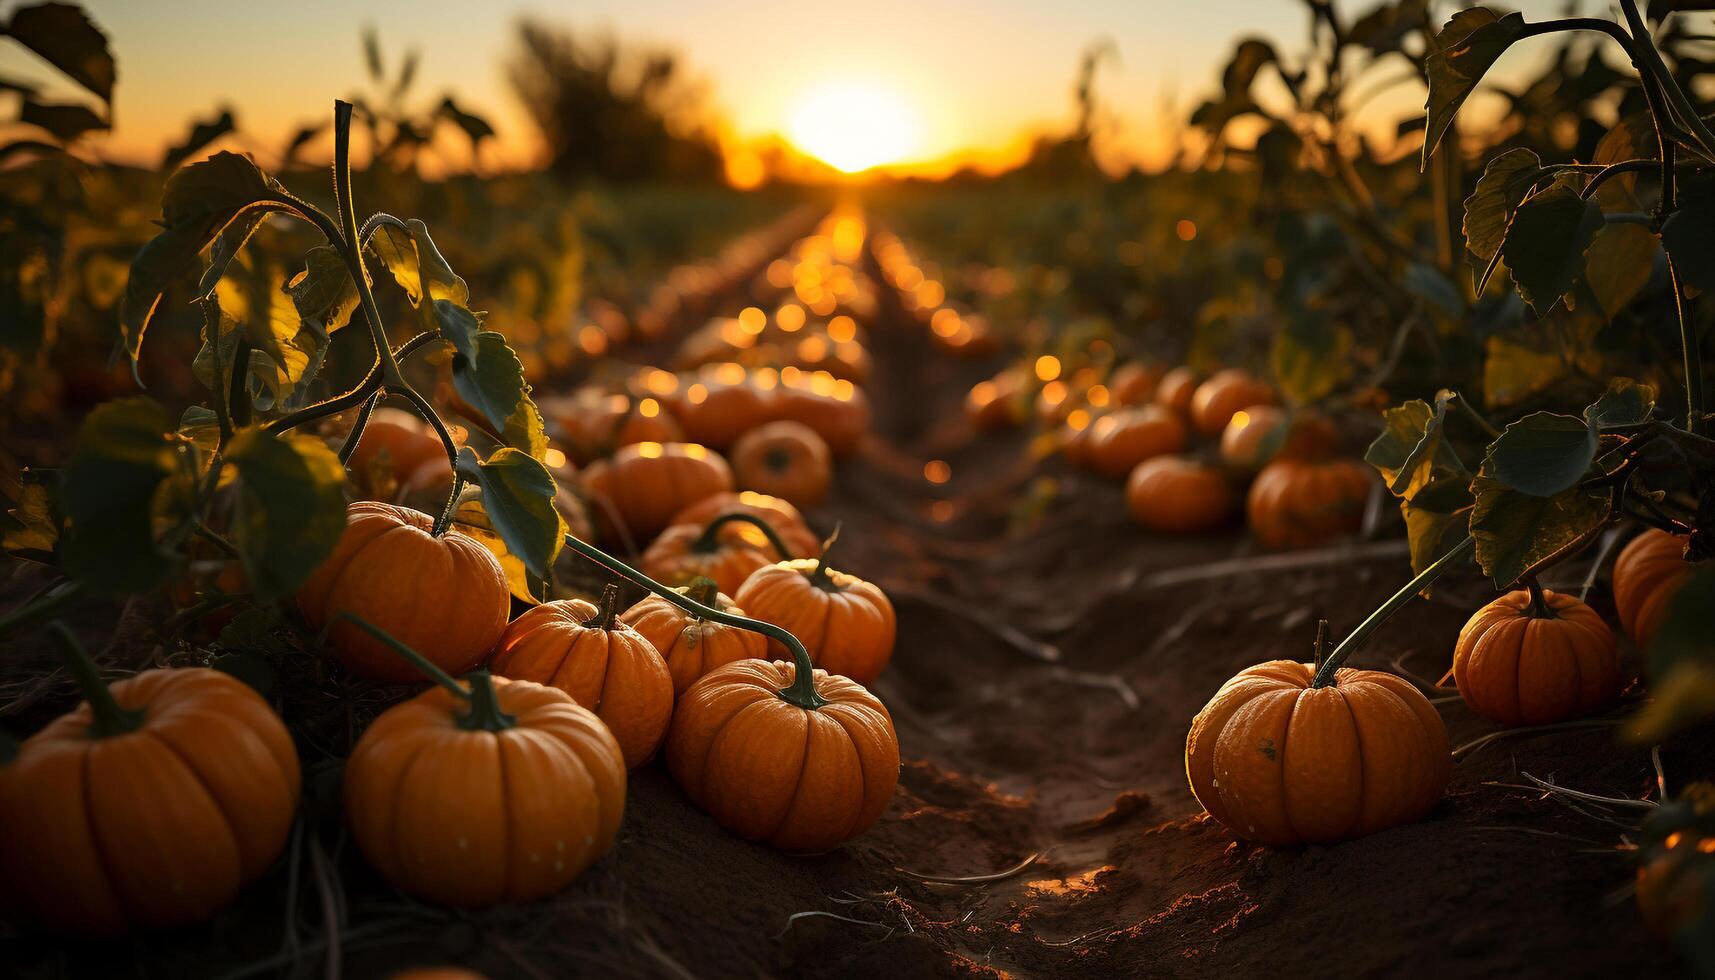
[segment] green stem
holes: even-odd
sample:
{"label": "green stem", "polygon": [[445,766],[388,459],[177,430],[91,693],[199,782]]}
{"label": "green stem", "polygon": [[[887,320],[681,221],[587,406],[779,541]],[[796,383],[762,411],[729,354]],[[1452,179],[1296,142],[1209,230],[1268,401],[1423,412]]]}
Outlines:
{"label": "green stem", "polygon": [[91,708],[92,720],[89,731],[94,738],[106,738],[134,731],[142,725],[146,711],[121,707],[103,680],[94,662],[71,631],[61,622],[56,620],[48,625],[56,641],[66,665],[76,680]]}
{"label": "green stem", "polygon": [[438,435],[448,456],[449,465],[454,474],[452,489],[432,532],[437,537],[443,535],[450,526],[464,482],[459,472],[458,449],[447,427],[424,397],[408,384],[387,384],[385,391],[405,397],[421,417]]}
{"label": "green stem", "polygon": [[719,537],[719,530],[730,524],[739,523],[748,524],[758,529],[783,561],[794,557],[777,533],[767,521],[752,514],[741,512],[733,512],[724,514],[711,521],[691,545],[692,550],[701,553],[711,553],[717,551],[721,544]]}
{"label": "green stem", "polygon": [[361,404],[357,418],[338,452],[338,457],[342,466],[348,465],[351,457],[360,443],[362,435],[384,392],[378,389],[368,396]]}
{"label": "green stem", "polygon": [[1686,428],[1693,436],[1703,436],[1704,395],[1700,341],[1688,309],[1681,280],[1674,261],[1670,255],[1667,260],[1670,280],[1680,331],[1688,408]]}
{"label": "green stem", "polygon": [[1339,643],[1317,671],[1311,685],[1315,689],[1333,684],[1336,673],[1353,650],[1398,610],[1470,551],[1474,545],[1474,537],[1467,537],[1415,577],[1373,612],[1354,630]]}
{"label": "green stem", "polygon": [[699,618],[719,623],[774,639],[786,647],[794,660],[795,674],[792,685],[777,692],[781,699],[806,710],[814,710],[827,703],[814,688],[811,658],[802,643],[790,632],[776,625],[729,613],[704,604],[659,583],[614,557],[572,535],[566,535],[565,545],[593,563],[634,583]]}
{"label": "green stem", "polygon": [[1655,45],[1653,38],[1634,0],[1620,0],[1620,7],[1636,40],[1634,62],[1641,54],[1643,63],[1638,65],[1640,72],[1648,70],[1658,82],[1661,93],[1665,95],[1682,124],[1688,128],[1706,155],[1715,156],[1715,135],[1705,123],[1667,67]]}
{"label": "green stem", "polygon": [[253,408],[248,386],[249,367],[253,350],[248,338],[241,336],[234,345],[234,361],[231,372],[227,404],[228,417],[233,428],[242,429],[251,423]]}
{"label": "green stem", "polygon": [[501,710],[488,671],[479,670],[467,675],[469,686],[462,685],[438,666],[390,634],[355,614],[343,611],[338,618],[350,621],[396,652],[437,684],[467,703],[470,709],[458,718],[460,728],[498,732],[514,726],[517,720]]}
{"label": "green stem", "polygon": [[39,593],[24,605],[0,619],[0,638],[4,638],[15,632],[27,629],[56,615],[83,595],[83,586],[67,579]]}
{"label": "green stem", "polygon": [[341,236],[333,241],[346,263],[359,294],[360,304],[369,326],[384,380],[390,385],[403,383],[403,379],[389,343],[362,259],[352,191],[349,155],[351,122],[353,106],[342,100],[335,101],[334,133],[335,137],[334,182],[337,209],[342,220]]}

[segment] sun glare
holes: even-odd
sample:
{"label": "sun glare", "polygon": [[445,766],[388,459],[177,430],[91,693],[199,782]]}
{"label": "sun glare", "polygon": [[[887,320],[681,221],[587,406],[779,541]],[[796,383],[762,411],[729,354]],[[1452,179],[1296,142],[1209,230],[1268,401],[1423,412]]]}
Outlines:
{"label": "sun glare", "polygon": [[805,92],[797,101],[789,117],[786,136],[797,148],[846,173],[856,173],[885,164],[900,161],[918,149],[921,129],[913,107],[890,91],[869,83],[842,82],[823,85]]}

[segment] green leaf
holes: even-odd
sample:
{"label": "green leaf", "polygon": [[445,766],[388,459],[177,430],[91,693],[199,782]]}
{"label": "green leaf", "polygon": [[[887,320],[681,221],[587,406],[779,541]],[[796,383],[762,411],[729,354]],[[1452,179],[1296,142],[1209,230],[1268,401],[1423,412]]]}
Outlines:
{"label": "green leaf", "polygon": [[1501,248],[1501,254],[1522,297],[1541,317],[1570,289],[1585,266],[1585,253],[1605,221],[1596,202],[1581,199],[1579,193],[1566,184],[1558,183],[1530,197],[1517,208]]}
{"label": "green leaf", "polygon": [[1589,474],[1598,444],[1596,428],[1584,419],[1548,412],[1536,412],[1510,424],[1488,449],[1483,470],[1514,489],[1533,496],[1550,497],[1578,484]]}
{"label": "green leaf", "polygon": [[563,543],[566,527],[554,504],[556,486],[552,475],[539,460],[517,449],[501,447],[486,461],[480,461],[472,449],[464,446],[458,456],[458,472],[480,488],[487,518],[506,546],[537,579],[545,579]]}
{"label": "green leaf", "polygon": [[171,171],[184,161],[216,140],[236,130],[236,122],[231,110],[222,110],[220,114],[211,120],[195,122],[184,140],[166,150],[160,170]]}
{"label": "green leaf", "polygon": [[76,4],[50,2],[17,8],[5,28],[6,34],[41,57],[89,91],[110,103],[116,74],[114,60],[108,49],[107,38]]}
{"label": "green leaf", "polygon": [[173,568],[173,559],[157,545],[155,528],[156,494],[177,468],[177,448],[183,444],[172,435],[175,425],[167,409],[150,398],[115,399],[92,410],[79,432],[76,448],[63,474],[61,501],[68,524],[61,551],[67,573],[93,591],[112,594],[144,591],[163,583]]}
{"label": "green leaf", "polygon": [[385,221],[378,225],[369,245],[393,275],[414,306],[421,306],[426,291],[428,298],[446,300],[468,307],[469,291],[465,281],[455,274],[435,245],[424,222],[415,218],[405,222],[405,227]]}
{"label": "green leaf", "polygon": [[1584,418],[1594,427],[1629,425],[1644,422],[1650,418],[1658,393],[1653,385],[1637,382],[1629,378],[1620,377],[1612,379],[1607,390],[1599,399],[1584,409]]}
{"label": "green leaf", "polygon": [[1500,56],[1524,31],[1526,24],[1521,14],[1511,13],[1503,17],[1484,7],[1474,7],[1457,12],[1435,38],[1425,61],[1428,89],[1425,138],[1422,158],[1425,165],[1445,135],[1459,109],[1486,72]]}
{"label": "green leaf", "polygon": [[232,540],[240,553],[248,581],[259,602],[289,596],[331,552],[345,529],[346,513],[344,494],[345,472],[336,455],[320,440],[308,435],[277,437],[255,426],[234,434],[224,458],[238,474],[240,489],[231,529]]}
{"label": "green leaf", "polygon": [[488,514],[482,498],[474,497],[460,502],[454,516],[453,528],[481,542],[500,562],[512,595],[521,601],[531,605],[540,604],[546,593],[544,580],[531,574],[521,559],[510,551]]}
{"label": "green leaf", "polygon": [[474,336],[474,358],[455,352],[452,368],[452,377],[455,389],[462,399],[482,414],[500,436],[505,445],[522,450],[539,460],[547,448],[543,420],[537,407],[530,397],[530,387],[525,380],[522,363],[500,334],[484,330]]}
{"label": "green leaf", "polygon": [[1469,471],[1453,447],[1444,440],[1444,426],[1448,407],[1457,394],[1446,389],[1438,393],[1433,407],[1421,400],[1413,400],[1384,411],[1384,430],[1367,449],[1364,459],[1378,470],[1392,493],[1408,500],[1438,478],[1452,477],[1462,482],[1469,482]]}
{"label": "green leaf", "polygon": [[317,330],[324,338],[346,324],[361,301],[358,288],[338,250],[329,244],[311,248],[305,255],[305,268],[286,283],[286,289],[305,327]]}
{"label": "green leaf", "polygon": [[250,362],[250,371],[260,386],[255,397],[256,406],[266,411],[302,400],[302,386],[314,378],[325,356],[328,338],[316,321],[304,322],[283,283],[283,275],[271,262],[260,260],[242,267],[241,272],[222,281],[217,291],[221,311],[223,332],[235,322],[255,353]]}
{"label": "green leaf", "polygon": [[87,107],[79,104],[46,104],[25,97],[19,111],[19,121],[46,131],[61,143],[70,143],[87,133],[110,129],[109,123]]}
{"label": "green leaf", "polygon": [[1486,470],[1477,476],[1470,487],[1476,499],[1470,522],[1478,563],[1499,589],[1508,587],[1539,562],[1592,535],[1606,523],[1610,503],[1604,495],[1593,494],[1576,485],[1550,497],[1524,493],[1493,477]]}
{"label": "green leaf", "polygon": [[1412,498],[1401,500],[1401,510],[1406,524],[1413,572],[1420,574],[1467,534],[1473,499],[1467,478],[1444,476],[1424,486]]}
{"label": "green leaf", "polygon": [[220,433],[220,428],[218,418],[213,410],[200,405],[194,405],[187,408],[180,418],[177,430],[178,435],[194,444],[206,455],[211,455],[217,447]]}
{"label": "green leaf", "polygon": [[1350,331],[1342,327],[1335,327],[1327,318],[1312,314],[1293,316],[1280,331],[1276,332],[1271,352],[1271,367],[1276,383],[1289,403],[1296,405],[1312,403],[1326,396],[1350,376],[1352,339]]}
{"label": "green leaf", "polygon": [[1527,196],[1535,184],[1546,172],[1535,152],[1525,148],[1513,148],[1490,161],[1464,205],[1463,231],[1467,250],[1474,259],[1473,266],[1480,274],[1476,290],[1481,294],[1494,267],[1514,211]]}
{"label": "green leaf", "polygon": [[1653,272],[1659,239],[1645,227],[1632,223],[1608,224],[1598,232],[1587,252],[1583,280],[1605,319],[1610,322],[1648,283]]}
{"label": "green leaf", "polygon": [[1682,182],[1676,209],[1662,225],[1661,240],[1682,282],[1702,291],[1715,290],[1715,180],[1708,177]]}

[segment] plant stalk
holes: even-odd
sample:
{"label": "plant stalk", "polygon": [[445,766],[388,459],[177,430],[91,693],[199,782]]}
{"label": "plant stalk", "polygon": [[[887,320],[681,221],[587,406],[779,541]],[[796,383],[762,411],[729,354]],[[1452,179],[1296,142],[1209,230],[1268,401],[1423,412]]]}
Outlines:
{"label": "plant stalk", "polygon": [[1333,684],[1336,673],[1353,651],[1399,609],[1466,555],[1474,546],[1474,537],[1467,537],[1426,568],[1374,611],[1338,644],[1315,674],[1311,687],[1318,688]]}
{"label": "plant stalk", "polygon": [[92,659],[68,627],[56,619],[48,626],[60,649],[63,660],[75,679],[91,709],[92,719],[89,731],[94,738],[107,738],[134,731],[143,725],[145,710],[123,708],[116,700]]}

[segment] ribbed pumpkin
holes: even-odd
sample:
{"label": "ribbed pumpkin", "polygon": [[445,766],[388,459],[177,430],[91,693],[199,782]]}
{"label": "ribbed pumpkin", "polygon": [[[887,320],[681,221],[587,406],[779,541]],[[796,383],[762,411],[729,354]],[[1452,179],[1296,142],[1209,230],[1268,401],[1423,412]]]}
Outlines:
{"label": "ribbed pumpkin", "polygon": [[202,668],[150,670],[106,686],[82,649],[55,625],[87,700],[24,742],[15,760],[0,769],[0,883],[18,914],[55,931],[112,936],[135,927],[163,928],[205,921],[228,904],[279,857],[295,816],[300,786],[299,760],[281,719],[254,691],[228,674]]}
{"label": "ribbed pumpkin", "polygon": [[1226,369],[1216,373],[1196,388],[1190,403],[1190,417],[1195,429],[1206,436],[1219,436],[1236,412],[1258,405],[1273,404],[1276,400],[1272,387],[1266,382],[1240,369]]}
{"label": "ribbed pumpkin", "polygon": [[659,652],[630,626],[617,620],[618,587],[610,584],[604,590],[600,607],[583,600],[554,600],[534,607],[513,620],[495,647],[492,669],[499,676],[551,685],[570,695],[579,704],[592,710],[612,732],[622,751],[627,769],[635,769],[649,759],[660,745],[673,709],[673,681]]}
{"label": "ribbed pumpkin", "polygon": [[773,531],[766,519],[740,512],[724,514],[704,525],[684,524],[671,526],[655,539],[642,555],[640,563],[645,574],[665,584],[675,587],[688,585],[700,578],[711,579],[722,592],[735,592],[752,573],[763,566],[791,557],[786,545]]}
{"label": "ribbed pumpkin", "polygon": [[1189,419],[1193,397],[1202,379],[1202,375],[1189,366],[1180,366],[1167,371],[1162,377],[1155,390],[1153,397],[1155,403],[1171,410]]}
{"label": "ribbed pumpkin", "polygon": [[[622,618],[657,650],[663,658],[672,677],[675,696],[681,695],[699,678],[714,669],[737,660],[766,658],[768,641],[761,635],[698,617],[657,596],[649,596],[627,611]],[[745,615],[744,611],[718,590],[712,581],[704,579],[680,591],[699,603],[736,615]]]}
{"label": "ribbed pumpkin", "polygon": [[1165,371],[1158,365],[1141,361],[1130,361],[1116,368],[1106,382],[1112,404],[1123,406],[1143,405],[1150,401],[1163,377]]}
{"label": "ribbed pumpkin", "polygon": [[1157,404],[1133,408],[1126,408],[1104,415],[1090,423],[1080,456],[1094,469],[1110,477],[1124,478],[1141,462],[1160,456],[1180,452],[1185,448],[1187,436],[1186,426],[1177,414]]}
{"label": "ribbed pumpkin", "polygon": [[671,523],[675,525],[688,524],[705,525],[728,513],[746,513],[764,520],[791,550],[791,557],[813,557],[820,553],[821,538],[810,529],[802,515],[791,503],[780,498],[751,491],[716,493],[675,513]]}
{"label": "ribbed pumpkin", "polygon": [[1652,528],[1644,531],[1627,544],[1615,562],[1612,578],[1615,605],[1623,628],[1640,649],[1647,649],[1665,618],[1673,597],[1692,574],[1694,565],[1684,559],[1685,539],[1662,530]]}
{"label": "ribbed pumpkin", "polygon": [[865,688],[846,678],[811,669],[806,685],[793,663],[743,659],[715,669],[692,685],[680,699],[665,750],[670,773],[691,800],[733,833],[794,853],[820,853],[831,849],[871,827],[886,809],[896,787],[900,765],[897,736],[886,709]]}
{"label": "ribbed pumpkin", "polygon": [[800,422],[820,435],[834,456],[842,457],[855,451],[869,430],[871,415],[870,405],[864,391],[848,381],[838,380],[824,372],[801,372],[788,368],[781,371],[779,386],[775,393],[775,412],[777,418]]}
{"label": "ribbed pumpkin", "polygon": [[1274,405],[1256,405],[1235,413],[1221,436],[1220,449],[1223,462],[1241,472],[1254,473],[1275,458],[1321,459],[1333,452],[1338,442],[1338,435],[1333,423],[1320,413],[1303,411],[1290,414]]}
{"label": "ribbed pumpkin", "polygon": [[978,382],[968,392],[965,402],[966,417],[976,427],[983,430],[1015,426],[1022,421],[1023,411],[1019,401],[1024,382],[1022,374],[1015,369],[1006,369],[995,375],[992,379]]}
{"label": "ribbed pumpkin", "polygon": [[1319,459],[1277,458],[1266,465],[1253,481],[1247,500],[1247,514],[1251,529],[1261,544],[1269,548],[1305,548],[1357,530],[1362,524],[1366,504],[1376,480],[1373,469],[1359,460],[1343,458]]}
{"label": "ribbed pumpkin", "polygon": [[797,507],[808,507],[820,503],[827,494],[832,478],[831,453],[827,444],[815,430],[795,421],[781,420],[760,426],[741,437],[733,447],[731,462],[738,486],[788,500]]}
{"label": "ribbed pumpkin", "polygon": [[564,398],[545,400],[540,405],[543,414],[554,426],[568,456],[579,465],[586,465],[613,452],[623,446],[643,442],[671,443],[685,441],[684,432],[674,418],[652,397],[635,398],[623,393],[610,393],[597,388],[583,388]]}
{"label": "ribbed pumpkin", "polygon": [[362,677],[399,684],[420,679],[420,674],[385,645],[339,615],[351,612],[414,648],[447,673],[464,673],[481,663],[503,631],[510,612],[510,592],[500,563],[482,543],[454,529],[438,537],[432,535],[433,519],[419,511],[378,502],[359,501],[348,506],[348,524],[333,554],[315,571],[297,593],[296,602],[310,628],[326,634],[341,664]]}
{"label": "ribbed pumpkin", "polygon": [[1588,714],[1612,701],[1621,688],[1619,656],[1614,635],[1595,610],[1573,596],[1533,587],[1503,595],[1476,612],[1461,630],[1454,650],[1453,673],[1462,699],[1475,712],[1507,725],[1539,725]]}
{"label": "ribbed pumpkin", "polygon": [[609,520],[610,509],[635,537],[650,537],[669,525],[677,512],[709,496],[733,489],[733,475],[726,461],[711,449],[697,444],[643,442],[621,448],[609,460],[597,462],[582,474],[586,491],[607,504],[597,508],[598,516]]}
{"label": "ribbed pumpkin", "polygon": [[721,449],[731,446],[742,434],[774,418],[778,409],[774,392],[760,390],[752,381],[743,365],[730,362],[708,366],[685,378],[670,404],[689,440]]}
{"label": "ribbed pumpkin", "polygon": [[417,415],[400,409],[383,406],[373,411],[347,463],[352,471],[364,478],[378,470],[383,471],[406,490],[423,491],[450,484],[452,472],[445,448],[437,433]]}
{"label": "ribbed pumpkin", "polygon": [[496,679],[477,671],[467,687],[439,685],[380,714],[360,737],[344,767],[344,807],[354,840],[369,863],[394,887],[419,898],[459,908],[542,899],[561,890],[614,844],[623,813],[627,775],[620,747],[606,725],[561,690],[528,681]]}
{"label": "ribbed pumpkin", "polygon": [[[792,633],[804,644],[816,666],[866,685],[875,679],[891,659],[896,636],[895,610],[880,588],[858,577],[827,567],[825,553],[822,558],[793,560],[766,566],[752,573],[735,594],[733,600],[755,618],[772,623]],[[768,646],[774,656],[786,656],[787,648],[773,639]]]}
{"label": "ribbed pumpkin", "polygon": [[1186,742],[1186,770],[1193,794],[1215,819],[1239,836],[1265,844],[1330,843],[1354,838],[1419,819],[1440,799],[1450,773],[1451,759],[1445,727],[1435,709],[1411,683],[1388,673],[1339,668],[1328,686],[1314,687],[1315,665],[1278,659],[1250,667],[1228,680],[1193,720]]}
{"label": "ribbed pumpkin", "polygon": [[1236,506],[1235,494],[1227,478],[1219,469],[1184,456],[1161,456],[1141,462],[1131,473],[1126,486],[1127,505],[1133,518],[1146,527],[1168,533],[1196,533],[1220,527],[1231,519]]}

